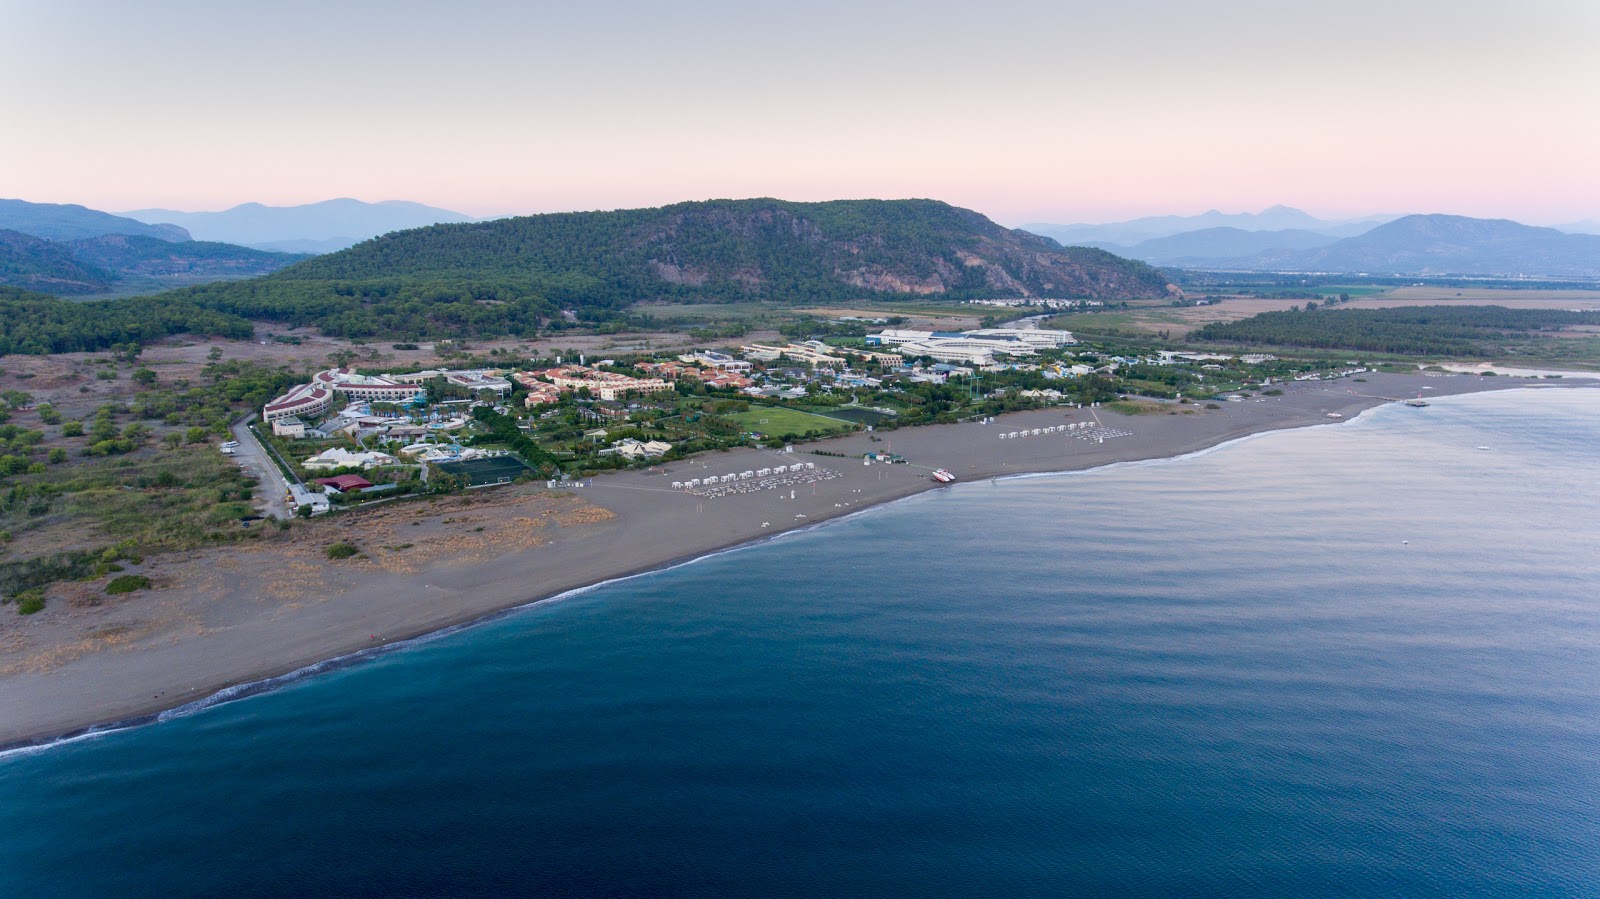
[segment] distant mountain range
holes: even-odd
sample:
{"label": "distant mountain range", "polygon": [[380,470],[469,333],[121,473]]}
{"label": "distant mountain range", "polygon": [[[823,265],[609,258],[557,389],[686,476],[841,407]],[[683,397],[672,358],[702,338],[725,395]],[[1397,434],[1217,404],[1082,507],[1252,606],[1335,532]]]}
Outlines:
{"label": "distant mountain range", "polygon": [[0,284],[58,296],[75,297],[113,293],[151,292],[216,281],[236,279],[272,273],[307,256],[267,252],[226,244],[191,240],[171,241],[144,235],[109,234],[55,242],[13,230],[0,230]]}
{"label": "distant mountain range", "polygon": [[188,241],[192,236],[181,227],[168,223],[154,223],[118,216],[76,205],[36,203],[15,199],[0,199],[0,228],[55,241],[73,240],[112,234],[137,235],[168,241]]}
{"label": "distant mountain range", "polygon": [[1051,237],[1064,245],[1095,246],[1115,252],[1124,252],[1143,242],[1203,230],[1226,229],[1251,232],[1288,231],[1307,231],[1336,238],[1356,235],[1399,216],[1373,216],[1350,220],[1322,220],[1292,206],[1276,205],[1257,213],[1225,213],[1215,210],[1192,216],[1158,216],[1104,224],[1024,224],[1025,230]]}
{"label": "distant mountain range", "polygon": [[1481,219],[1448,215],[1410,215],[1375,228],[1363,234],[1316,248],[1269,250],[1233,262],[1224,267],[1277,271],[1311,271],[1345,273],[1600,278],[1600,235],[1570,234],[1552,228],[1534,227],[1503,219]]}
{"label": "distant mountain range", "polygon": [[475,221],[465,214],[405,201],[366,202],[343,198],[297,206],[275,207],[249,202],[221,212],[185,212],[163,209],[141,209],[123,214],[140,222],[158,222],[179,224],[197,239],[219,241],[281,252],[320,253],[334,252],[383,234],[437,224]]}
{"label": "distant mountain range", "polygon": [[[1190,217],[1168,216],[1100,226],[1028,226],[1032,230],[1063,240],[1083,238],[1080,242],[1156,265],[1180,268],[1244,271],[1356,273],[1391,275],[1443,275],[1592,278],[1600,275],[1600,222],[1580,222],[1562,229],[1527,226],[1511,221],[1444,215],[1415,215],[1338,223],[1319,220],[1293,208],[1277,206],[1256,214],[1227,215],[1215,212]],[[1127,245],[1095,238],[1134,236],[1155,234]],[[1175,232],[1154,234],[1171,228],[1186,228]],[[1596,233],[1578,233],[1588,226]],[[1211,222],[1207,227],[1184,227]]]}

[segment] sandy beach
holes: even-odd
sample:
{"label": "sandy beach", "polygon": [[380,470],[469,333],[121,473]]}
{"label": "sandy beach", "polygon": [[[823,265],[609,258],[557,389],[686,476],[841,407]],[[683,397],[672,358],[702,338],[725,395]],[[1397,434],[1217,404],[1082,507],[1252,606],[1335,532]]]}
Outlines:
{"label": "sandy beach", "polygon": [[[364,653],[600,582],[660,568],[939,487],[928,475],[945,467],[962,482],[1026,473],[1080,470],[1120,462],[1179,456],[1259,432],[1347,421],[1366,409],[1396,400],[1521,387],[1575,388],[1594,385],[1471,375],[1363,375],[1363,379],[1285,384],[1284,395],[1218,403],[1216,409],[1174,404],[1153,414],[1123,415],[1108,410],[1060,408],[1008,415],[997,421],[864,433],[796,447],[793,453],[752,449],[713,453],[660,467],[596,477],[590,486],[557,490],[526,484],[430,502],[401,503],[295,527],[288,535],[177,558],[152,559],[143,568],[157,589],[111,598],[84,584],[56,588],[46,613],[4,617],[0,627],[0,748],[40,743],[102,725],[146,721],[163,711],[243,690],[320,663]],[[816,463],[817,481],[715,498],[672,489],[672,482],[794,463]],[[355,559],[330,562],[322,550],[343,539],[364,551]],[[1084,427],[1012,440],[1000,434],[1065,424]],[[909,464],[862,464],[862,453],[893,452]]]}

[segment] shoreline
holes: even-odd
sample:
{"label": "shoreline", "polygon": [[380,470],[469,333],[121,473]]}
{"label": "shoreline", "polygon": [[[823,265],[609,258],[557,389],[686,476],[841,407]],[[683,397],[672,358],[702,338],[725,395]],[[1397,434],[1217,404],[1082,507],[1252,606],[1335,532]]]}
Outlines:
{"label": "shoreline", "polygon": [[[559,600],[807,530],[940,487],[922,472],[944,466],[964,481],[1066,474],[1133,462],[1177,460],[1277,430],[1339,424],[1425,389],[1438,396],[1531,387],[1576,389],[1597,384],[1462,376],[1368,375],[1366,385],[1344,380],[1285,385],[1285,396],[1222,404],[1218,410],[1172,405],[1173,414],[1129,416],[1063,407],[1008,414],[991,425],[964,423],[849,435],[802,446],[793,454],[747,449],[702,455],[651,471],[638,470],[597,477],[592,487],[567,491],[614,513],[613,519],[579,528],[546,544],[507,553],[488,562],[453,561],[421,571],[429,580],[417,589],[414,576],[352,575],[342,592],[304,608],[261,608],[260,582],[249,573],[224,597],[200,589],[175,594],[220,625],[111,652],[95,652],[44,670],[0,676],[0,758],[178,717],[260,693]],[[705,500],[661,485],[673,473],[737,467],[771,454],[836,470],[836,477],[815,484],[807,497],[792,489]],[[1064,435],[1017,440],[995,439],[1003,430],[1064,420],[1097,421],[1132,434],[1079,444]],[[911,464],[862,466],[859,454],[877,449],[903,454]],[[545,581],[529,597],[522,579]],[[349,637],[373,627],[372,642]],[[113,609],[106,619],[137,610]],[[190,680],[189,689],[164,698]]]}

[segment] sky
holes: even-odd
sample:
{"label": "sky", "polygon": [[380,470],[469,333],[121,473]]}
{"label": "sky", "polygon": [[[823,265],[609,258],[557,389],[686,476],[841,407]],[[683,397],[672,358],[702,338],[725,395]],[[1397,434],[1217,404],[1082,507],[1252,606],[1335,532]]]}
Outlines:
{"label": "sky", "polygon": [[283,206],[340,197],[413,200],[477,215],[634,207],[721,196],[799,199],[931,197],[978,210],[1003,223],[1111,221],[1152,214],[1253,211],[1282,202],[1331,218],[1380,213],[1443,212],[1548,224],[1600,218],[1600,3],[1595,0],[1346,0],[1316,3],[1256,0],[1073,0],[728,2],[303,0],[0,0],[0,196],[118,210],[152,207],[209,211],[251,201]]}

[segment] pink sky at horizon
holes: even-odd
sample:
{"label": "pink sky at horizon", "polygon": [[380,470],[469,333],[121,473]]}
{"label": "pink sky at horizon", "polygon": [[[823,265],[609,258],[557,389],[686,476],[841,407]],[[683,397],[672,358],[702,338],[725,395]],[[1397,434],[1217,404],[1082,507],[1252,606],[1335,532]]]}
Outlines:
{"label": "pink sky at horizon", "polygon": [[1281,202],[1329,219],[1426,211],[1514,219],[1541,225],[1600,218],[1600,118],[1588,113],[1600,74],[1600,3],[1547,0],[1512,7],[1471,0],[1360,1],[1311,10],[1258,0],[1232,0],[1203,10],[1172,0],[1134,0],[1116,7],[1007,1],[982,9],[947,2],[814,3],[802,9],[763,9],[728,2],[549,4],[466,0],[447,10],[420,1],[217,5],[171,0],[129,6],[94,0],[0,0],[0,77],[27,88],[0,95],[0,120],[12,123],[11,139],[0,142],[0,195],[119,211],[155,207],[200,212],[252,201],[285,206],[340,197],[411,200],[476,215],[651,206],[697,198],[770,196],[793,200],[930,197],[975,209],[1002,223],[1112,221],[1147,215],[1255,211]]}

